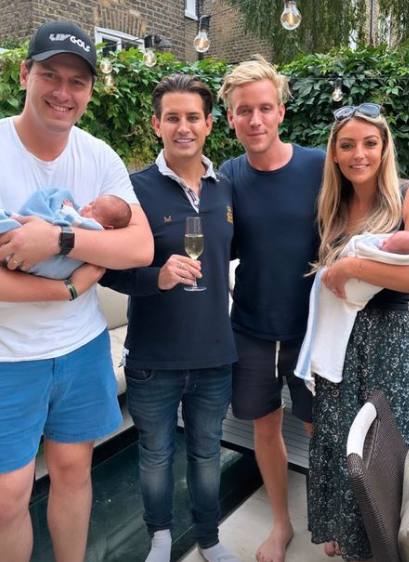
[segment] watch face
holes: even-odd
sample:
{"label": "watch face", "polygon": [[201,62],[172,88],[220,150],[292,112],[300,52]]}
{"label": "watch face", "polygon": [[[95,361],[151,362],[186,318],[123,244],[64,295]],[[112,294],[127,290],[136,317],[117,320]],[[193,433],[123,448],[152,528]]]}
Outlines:
{"label": "watch face", "polygon": [[59,239],[60,251],[60,255],[66,255],[74,248],[75,238],[75,234],[70,227],[61,227],[61,231]]}

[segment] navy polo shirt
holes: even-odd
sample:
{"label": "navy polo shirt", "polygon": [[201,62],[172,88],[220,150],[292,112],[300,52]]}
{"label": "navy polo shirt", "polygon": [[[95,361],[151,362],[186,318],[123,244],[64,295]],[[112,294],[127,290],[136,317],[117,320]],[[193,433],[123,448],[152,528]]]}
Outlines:
{"label": "navy polo shirt", "polygon": [[151,266],[118,272],[110,271],[103,278],[103,284],[130,295],[128,313],[129,321],[125,347],[129,351],[126,362],[128,368],[179,370],[217,367],[234,362],[237,357],[228,311],[228,278],[231,243],[233,235],[232,206],[232,190],[230,181],[225,178],[203,178],[200,201],[200,214],[203,222],[204,240],[204,251],[200,258],[203,278],[198,281],[206,286],[208,290],[196,293],[184,291],[183,286],[179,285],[168,291],[160,291],[157,284],[160,269],[172,254],[186,255],[184,247],[185,223],[187,216],[194,216],[195,212],[182,188],[175,180],[161,174],[156,163],[130,176],[136,194],[147,217],[154,236],[155,250],[154,260]]}

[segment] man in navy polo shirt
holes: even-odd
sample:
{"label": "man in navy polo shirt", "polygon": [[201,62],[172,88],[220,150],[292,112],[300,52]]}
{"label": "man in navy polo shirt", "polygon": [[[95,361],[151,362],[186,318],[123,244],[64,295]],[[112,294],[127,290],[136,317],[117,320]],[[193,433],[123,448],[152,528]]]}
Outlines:
{"label": "man in navy polo shirt", "polygon": [[278,129],[285,115],[285,102],[289,94],[288,81],[260,56],[236,67],[226,78],[219,95],[228,107],[228,119],[246,153],[223,164],[221,171],[232,181],[235,221],[235,246],[240,261],[236,273],[232,318],[239,358],[233,373],[233,412],[238,418],[254,420],[255,451],[274,515],[274,528],[255,554],[259,562],[284,562],[286,548],[293,535],[287,500],[287,456],[282,434],[282,405],[281,392],[284,375],[290,390],[294,414],[310,426],[311,418],[311,395],[303,383],[293,373],[307,322],[309,294],[312,281],[311,277],[305,278],[318,247],[318,238],[315,226],[315,207],[323,169],[324,151],[281,142]]}
{"label": "man in navy polo shirt", "polygon": [[[145,511],[144,516],[153,543],[146,562],[169,562],[171,550],[173,479],[172,468],[178,407],[182,402],[187,454],[187,480],[191,501],[192,514],[200,553],[209,562],[237,562],[237,558],[228,552],[218,540],[220,465],[220,444],[222,425],[231,397],[232,364],[237,358],[228,312],[228,273],[233,226],[231,185],[228,179],[216,175],[211,162],[201,153],[212,126],[212,95],[208,87],[194,76],[178,74],[164,78],[156,87],[153,94],[154,112],[153,127],[165,146],[154,164],[131,176],[135,192],[148,218],[155,239],[155,257],[151,266],[120,272],[111,271],[103,278],[103,284],[130,295],[128,332],[125,344],[125,366],[128,406],[139,433],[140,479]],[[198,263],[187,257],[184,248],[186,217],[202,217],[205,248]],[[183,289],[192,285],[195,278],[208,289],[198,292],[188,292]]]}

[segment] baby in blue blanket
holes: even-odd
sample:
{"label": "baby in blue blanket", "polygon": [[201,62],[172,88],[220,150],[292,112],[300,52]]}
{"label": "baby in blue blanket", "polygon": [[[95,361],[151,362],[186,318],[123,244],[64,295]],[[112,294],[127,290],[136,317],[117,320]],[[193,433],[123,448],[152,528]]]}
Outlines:
{"label": "baby in blue blanket", "polygon": [[[22,207],[18,213],[14,213],[0,209],[0,234],[21,226],[17,219],[18,215],[27,216],[38,216],[51,223],[62,226],[71,226],[96,230],[123,228],[129,225],[132,213],[129,204],[121,198],[114,195],[102,195],[82,208],[76,205],[69,190],[57,188],[49,188],[36,191]],[[29,273],[53,279],[64,279],[69,277],[75,269],[81,265],[81,261],[72,259],[68,256],[57,255],[35,265],[28,270]]]}
{"label": "baby in blue blanket", "polygon": [[64,200],[59,213],[60,216],[70,222],[70,226],[91,228],[89,221],[95,221],[95,229],[114,229],[127,227],[130,221],[132,213],[129,204],[119,197],[114,195],[103,195],[86,205],[79,208],[72,200],[68,199]]}

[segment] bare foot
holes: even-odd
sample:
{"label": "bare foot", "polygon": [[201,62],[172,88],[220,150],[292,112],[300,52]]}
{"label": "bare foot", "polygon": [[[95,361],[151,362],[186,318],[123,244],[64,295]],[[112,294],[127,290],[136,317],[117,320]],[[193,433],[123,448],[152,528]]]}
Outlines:
{"label": "bare foot", "polygon": [[290,523],[290,526],[284,530],[281,530],[276,527],[274,527],[267,539],[260,546],[256,553],[256,558],[258,562],[284,562],[286,550],[294,534],[293,528]]}
{"label": "bare foot", "polygon": [[339,545],[337,541],[333,540],[325,543],[324,550],[326,555],[332,557],[336,555],[340,557],[341,553]]}

